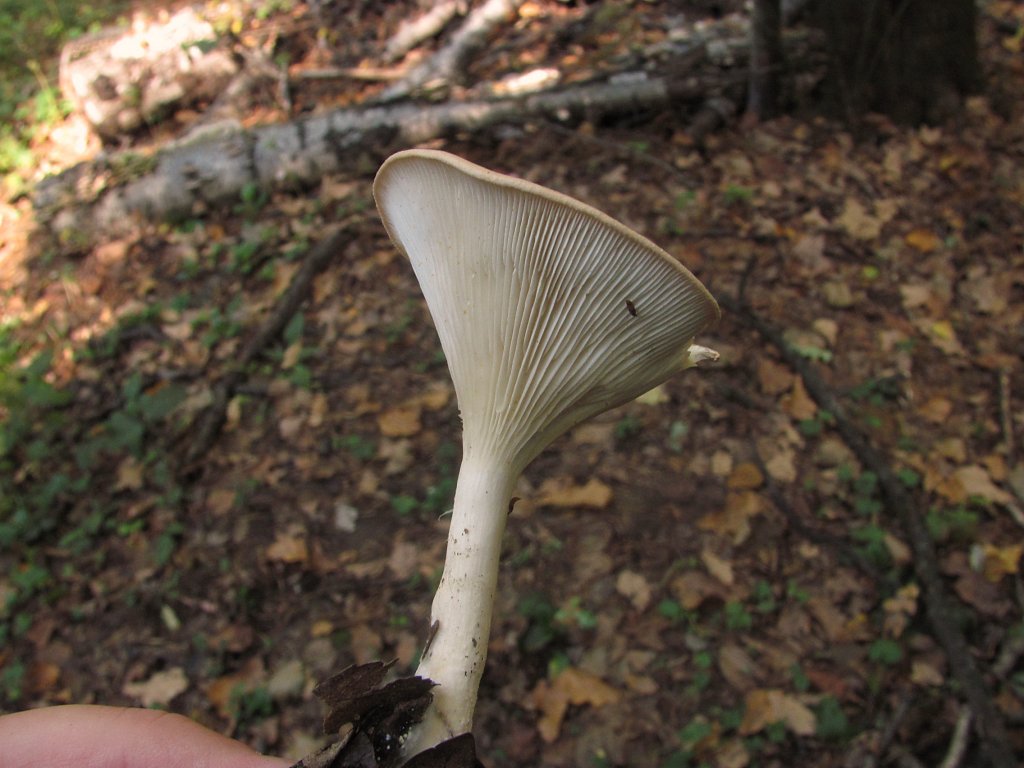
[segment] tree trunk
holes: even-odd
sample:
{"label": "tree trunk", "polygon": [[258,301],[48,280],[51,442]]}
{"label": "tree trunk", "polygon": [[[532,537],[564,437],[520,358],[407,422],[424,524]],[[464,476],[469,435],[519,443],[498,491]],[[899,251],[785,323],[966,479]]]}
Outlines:
{"label": "tree trunk", "polygon": [[812,12],[829,39],[830,68],[826,83],[828,98],[847,118],[869,111],[881,112],[900,123],[911,124],[944,120],[959,111],[964,96],[979,89],[980,79],[976,34],[976,12],[974,0],[820,0]]}
{"label": "tree trunk", "polygon": [[751,50],[750,73],[747,106],[748,115],[761,119],[771,118],[779,109],[779,86],[783,61],[783,50],[781,33],[782,25],[782,0],[755,0],[751,25]]}

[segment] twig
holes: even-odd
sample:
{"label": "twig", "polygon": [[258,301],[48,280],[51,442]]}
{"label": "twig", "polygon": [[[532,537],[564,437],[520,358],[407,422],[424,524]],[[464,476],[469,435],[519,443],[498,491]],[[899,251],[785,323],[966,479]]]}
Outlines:
{"label": "twig", "polygon": [[1007,464],[1012,467],[1016,464],[1016,451],[1011,399],[1012,399],[1010,368],[1001,368],[998,375],[999,403],[1000,417],[1006,455]]}
{"label": "twig", "polygon": [[888,509],[900,519],[913,551],[915,572],[922,585],[928,617],[937,639],[944,649],[952,674],[961,688],[974,715],[974,726],[987,759],[994,768],[1014,768],[1018,766],[1003,722],[993,702],[964,635],[953,618],[954,614],[939,570],[937,555],[922,516],[918,499],[911,496],[894,474],[890,460],[873,448],[868,439],[846,414],[845,409],[806,359],[799,355],[785,340],[779,331],[751,310],[749,306],[730,297],[720,296],[719,303],[753,328],[777,349],[783,360],[801,376],[809,394],[821,408],[833,414],[837,431],[865,467],[875,473]]}
{"label": "twig", "polygon": [[241,350],[235,364],[219,383],[215,389],[212,402],[199,419],[194,431],[195,437],[187,453],[185,465],[189,467],[207,453],[216,439],[225,420],[227,406],[244,379],[247,366],[275,339],[280,335],[307,296],[315,278],[340,251],[348,235],[347,222],[335,228],[309,251],[302,265],[278,300],[272,311]]}
{"label": "twig", "polygon": [[291,79],[299,81],[303,80],[312,81],[345,79],[370,82],[390,82],[402,79],[408,70],[400,65],[395,67],[357,67],[351,68],[331,67],[303,70],[290,74]]}
{"label": "twig", "polygon": [[970,741],[970,728],[972,717],[972,713],[969,707],[963,707],[956,723],[946,756],[937,768],[958,768],[962,760]]}
{"label": "twig", "polygon": [[1024,632],[1018,630],[1010,632],[996,660],[992,666],[992,673],[1000,680],[1004,680],[1016,666],[1024,652]]}
{"label": "twig", "polygon": [[903,692],[895,709],[887,719],[886,724],[872,752],[867,757],[862,768],[877,768],[880,756],[884,756],[888,751],[899,729],[910,710],[910,706],[913,699],[913,689]]}

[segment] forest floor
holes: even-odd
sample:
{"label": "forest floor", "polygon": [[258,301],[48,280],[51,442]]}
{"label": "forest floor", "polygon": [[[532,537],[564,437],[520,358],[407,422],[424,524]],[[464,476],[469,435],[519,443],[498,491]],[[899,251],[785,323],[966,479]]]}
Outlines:
{"label": "forest floor", "polygon": [[[943,649],[931,632],[902,516],[884,503],[877,473],[866,469],[799,376],[749,323],[749,312],[775,327],[826,383],[921,507],[960,626],[1024,755],[1024,578],[1021,571],[1024,476],[1024,74],[1018,5],[991,2],[981,21],[986,88],[953,124],[910,129],[868,117],[855,130],[802,112],[755,126],[729,127],[695,148],[673,112],[567,130],[541,121],[438,141],[431,145],[583,199],[656,241],[729,303],[720,324],[698,342],[721,352],[721,361],[687,373],[560,438],[524,472],[506,535],[494,627],[474,732],[488,766],[855,766],[942,763],[963,710]],[[71,255],[33,247],[29,201],[4,200],[0,220],[0,710],[76,701],[166,707],[274,754],[298,758],[321,741],[315,682],[354,662],[396,658],[396,673],[411,672],[425,639],[431,595],[442,568],[447,520],[460,453],[458,411],[442,353],[412,271],[387,238],[369,192],[385,147],[313,190],[288,194],[248,190],[231,210],[208,211],[177,225],[140,224],[136,233]],[[589,27],[583,6],[536,0],[470,73],[482,79],[526,61],[593,69],[663,32],[668,3],[638,3]],[[348,239],[280,338],[247,368],[218,435],[197,461],[187,462],[197,419],[313,243],[344,219]],[[364,5],[327,25],[348,30],[329,40],[354,64],[372,58],[414,3]],[[317,54],[316,29],[305,5],[281,4],[268,18],[247,17],[239,37],[257,39],[275,23],[296,67]],[[379,85],[338,81],[294,96],[294,109],[359,103]],[[180,129],[173,120],[138,141],[156,142]],[[283,119],[270,100],[250,120]],[[980,764],[973,740],[954,764]]]}

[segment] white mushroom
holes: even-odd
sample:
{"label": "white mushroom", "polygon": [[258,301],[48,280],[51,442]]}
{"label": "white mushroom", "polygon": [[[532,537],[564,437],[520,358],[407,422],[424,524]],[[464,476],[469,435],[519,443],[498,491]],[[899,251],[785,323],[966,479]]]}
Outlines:
{"label": "white mushroom", "polygon": [[414,149],[392,155],[375,176],[374,195],[388,234],[412,264],[436,327],[450,369],[463,421],[463,457],[457,484],[443,574],[432,605],[431,622],[435,632],[416,673],[435,682],[434,701],[422,723],[409,734],[405,751],[410,756],[471,728],[478,687],[485,663],[502,538],[515,483],[523,468],[556,437],[583,420],[632,399],[679,371],[718,354],[693,344],[694,336],[719,319],[717,302],[688,270],[652,243],[597,210],[538,185],[492,172],[447,153]]}

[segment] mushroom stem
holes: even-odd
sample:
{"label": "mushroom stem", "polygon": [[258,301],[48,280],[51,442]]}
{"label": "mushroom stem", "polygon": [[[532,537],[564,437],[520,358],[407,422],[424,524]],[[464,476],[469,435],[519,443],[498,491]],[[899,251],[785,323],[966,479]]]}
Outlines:
{"label": "mushroom stem", "polygon": [[509,505],[517,475],[510,470],[508,460],[469,455],[468,450],[460,468],[450,525],[444,570],[432,604],[431,627],[437,622],[437,629],[419,664],[416,674],[438,684],[433,690],[433,702],[420,723],[412,729],[404,745],[405,754],[414,755],[447,739],[471,730],[479,683],[485,666],[493,605],[496,592],[499,558]]}

